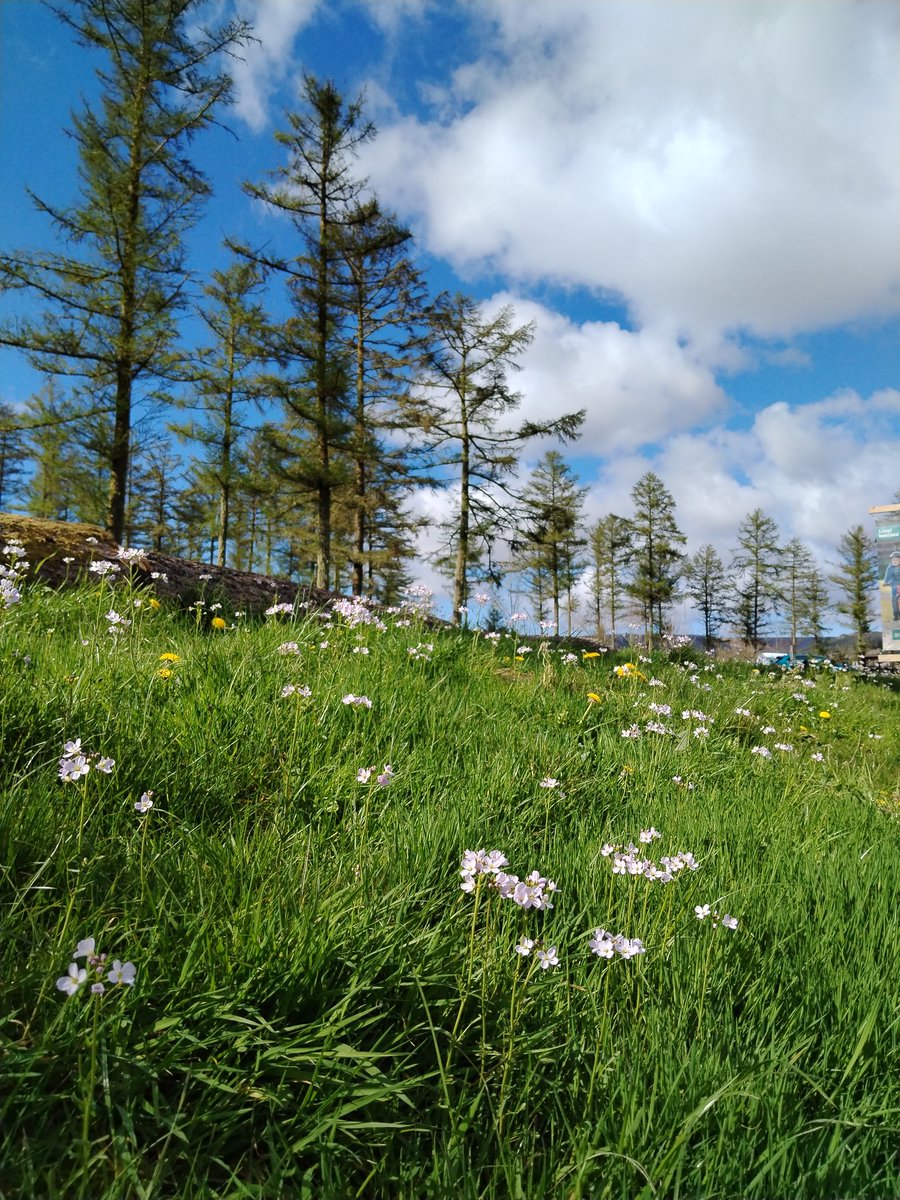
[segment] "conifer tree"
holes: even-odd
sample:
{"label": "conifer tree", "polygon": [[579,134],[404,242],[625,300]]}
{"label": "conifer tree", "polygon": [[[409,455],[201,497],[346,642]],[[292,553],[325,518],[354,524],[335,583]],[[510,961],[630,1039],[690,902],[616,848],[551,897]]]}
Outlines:
{"label": "conifer tree", "polygon": [[781,595],[779,580],[781,565],[781,554],[778,529],[774,520],[757,508],[747,515],[738,530],[738,549],[733,556],[729,567],[734,579],[734,611],[744,640],[758,648],[763,633],[773,614],[778,611]]}
{"label": "conifer tree", "polygon": [[626,581],[625,574],[631,551],[632,531],[631,524],[626,518],[610,513],[598,520],[590,532],[589,538],[593,567],[591,579],[591,588],[595,615],[596,635],[599,639],[603,634],[603,623],[602,614],[604,609],[609,618],[609,638],[614,649],[616,641],[616,628],[618,619],[624,612],[624,603],[626,595]]}
{"label": "conifer tree", "polygon": [[203,289],[208,301],[199,312],[213,340],[193,353],[190,377],[196,392],[183,403],[201,414],[198,419],[170,427],[180,438],[200,444],[203,458],[194,468],[195,483],[218,496],[216,565],[224,566],[227,559],[234,499],[241,480],[238,457],[242,442],[251,429],[244,411],[260,400],[261,386],[259,370],[267,335],[267,322],[258,294],[263,282],[262,273],[255,264],[239,260],[225,270],[214,271],[210,283]]}
{"label": "conifer tree", "polygon": [[299,254],[283,256],[235,244],[232,249],[286,281],[293,311],[270,346],[284,374],[267,379],[268,389],[284,406],[285,422],[272,432],[289,481],[314,499],[316,586],[328,587],[331,573],[332,508],[335,490],[348,479],[349,469],[345,456],[352,430],[350,406],[352,363],[344,335],[349,283],[343,251],[352,228],[361,222],[366,207],[360,203],[366,181],[356,177],[352,169],[357,148],[374,136],[374,126],[364,118],[361,101],[347,103],[331,81],[321,83],[309,75],[303,83],[304,112],[287,114],[287,129],[274,135],[287,154],[287,163],[271,173],[271,182],[243,185],[248,195],[287,217],[299,239]]}
{"label": "conifer tree", "polygon": [[515,498],[505,484],[518,462],[523,445],[532,437],[551,434],[566,440],[577,436],[584,417],[583,411],[543,422],[527,422],[512,428],[505,421],[518,407],[522,397],[508,386],[507,373],[519,368],[519,359],[533,339],[532,325],[515,326],[513,308],[506,306],[492,318],[485,318],[475,301],[459,294],[439,297],[428,314],[430,343],[423,355],[422,374],[408,405],[411,421],[421,432],[421,444],[429,466],[445,472],[456,490],[453,515],[446,524],[453,579],[453,620],[458,623],[469,596],[470,568],[480,542],[494,535],[500,525],[510,526]]}
{"label": "conifer tree", "polygon": [[21,423],[21,414],[17,414],[11,405],[0,402],[0,511],[9,511],[21,497],[21,488],[26,466],[27,447],[25,433]]}
{"label": "conifer tree", "polygon": [[197,218],[210,186],[186,153],[192,137],[214,122],[216,108],[230,99],[231,79],[221,68],[221,56],[245,42],[249,31],[243,22],[229,22],[215,30],[198,32],[194,21],[200,0],[74,0],[54,10],[82,45],[103,54],[105,63],[97,72],[102,88],[99,102],[73,117],[72,133],[79,150],[79,201],[64,209],[32,196],[36,206],[52,221],[72,251],[41,254],[20,252],[0,257],[0,288],[32,290],[46,307],[38,319],[13,319],[0,330],[0,344],[24,350],[40,371],[78,376],[88,380],[92,391],[109,395],[113,424],[109,462],[108,530],[117,541],[123,538],[135,390],[142,380],[148,383],[168,371],[187,274],[183,236]]}
{"label": "conifer tree", "polygon": [[[527,567],[539,586],[539,607],[545,594],[551,603],[556,631],[560,632],[560,598],[569,596],[585,565],[578,552],[587,542],[581,532],[584,499],[588,489],[579,487],[572,470],[558,451],[549,449],[537,464],[522,495],[523,512],[518,525],[517,538],[524,552]],[[568,618],[571,625],[571,604]]]}
{"label": "conifer tree", "polygon": [[665,628],[665,614],[674,597],[684,555],[680,548],[687,541],[675,522],[675,501],[656,474],[648,470],[630,492],[636,508],[631,522],[632,532],[631,562],[632,574],[627,589],[639,606],[644,622],[648,648],[653,648],[655,635],[661,635]]}
{"label": "conifer tree", "polygon": [[856,654],[862,656],[866,648],[866,635],[871,631],[872,609],[872,600],[878,581],[877,557],[862,525],[855,525],[843,534],[839,544],[840,558],[837,571],[828,578],[838,586],[841,597],[836,606],[837,611],[851,618],[856,638]]}
{"label": "conifer tree", "polygon": [[732,595],[723,561],[712,545],[705,544],[686,562],[683,574],[684,592],[703,619],[706,648],[710,649],[714,645],[717,632],[727,619],[731,608]]}
{"label": "conifer tree", "polygon": [[408,387],[415,339],[414,328],[424,309],[424,291],[421,279],[407,255],[412,235],[391,216],[383,213],[375,200],[361,206],[356,220],[351,222],[341,243],[341,256],[347,272],[346,302],[346,344],[352,367],[350,430],[346,451],[352,465],[351,497],[352,535],[349,551],[354,595],[363,593],[370,524],[385,488],[379,486],[380,479],[387,482],[388,491],[395,492],[402,482],[412,486],[408,457],[402,445],[387,449],[382,435],[403,425],[398,402]]}
{"label": "conifer tree", "polygon": [[808,606],[809,585],[813,571],[813,557],[808,548],[797,538],[793,538],[782,547],[779,557],[779,594],[788,622],[791,656],[795,658],[797,651],[797,634],[803,625]]}

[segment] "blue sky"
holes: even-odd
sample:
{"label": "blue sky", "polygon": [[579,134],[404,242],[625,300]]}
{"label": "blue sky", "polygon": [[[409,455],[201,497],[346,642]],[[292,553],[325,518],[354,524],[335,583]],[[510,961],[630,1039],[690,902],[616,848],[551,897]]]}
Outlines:
{"label": "blue sky", "polygon": [[[900,9],[890,0],[466,0],[222,0],[209,10],[246,15],[260,40],[236,69],[237,103],[227,118],[236,137],[214,130],[195,145],[217,193],[191,243],[199,275],[226,262],[219,245],[225,232],[255,243],[283,232],[241,194],[239,183],[281,163],[271,132],[295,101],[302,71],[333,79],[351,97],[362,91],[380,133],[359,162],[381,199],[411,225],[434,288],[461,288],[491,308],[512,302],[521,321],[535,320],[536,335],[517,380],[527,417],[587,407],[585,436],[569,453],[589,488],[588,513],[630,512],[630,487],[649,466],[672,490],[690,550],[709,540],[727,555],[742,517],[758,506],[775,518],[785,538],[799,536],[827,562],[841,533],[900,490],[900,77],[897,71]],[[94,92],[93,60],[36,0],[0,2],[0,124],[4,161],[0,230],[3,247],[48,245],[48,231],[31,211],[23,187],[59,204],[72,197],[73,148],[63,132],[69,112]],[[19,404],[39,383],[16,355],[0,354],[0,399]],[[446,502],[423,495],[425,512]]]}

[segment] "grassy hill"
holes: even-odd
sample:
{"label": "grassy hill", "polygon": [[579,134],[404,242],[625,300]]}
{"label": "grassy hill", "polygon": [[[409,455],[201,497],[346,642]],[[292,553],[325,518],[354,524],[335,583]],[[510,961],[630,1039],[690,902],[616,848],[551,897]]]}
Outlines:
{"label": "grassy hill", "polygon": [[112,589],[103,579],[58,593],[34,583],[0,611],[0,977],[2,981],[0,1194],[4,1197],[404,1197],[884,1197],[900,1192],[897,863],[900,858],[900,696],[845,674],[790,678],[696,657],[637,659],[554,648],[521,653],[518,639],[425,628],[415,610],[373,616],[363,607],[242,619],[212,598],[186,611],[135,585]]}

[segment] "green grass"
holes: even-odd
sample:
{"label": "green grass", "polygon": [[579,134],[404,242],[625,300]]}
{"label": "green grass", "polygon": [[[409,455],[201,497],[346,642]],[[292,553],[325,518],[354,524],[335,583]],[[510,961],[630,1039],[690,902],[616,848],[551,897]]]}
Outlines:
{"label": "green grass", "polygon": [[[754,1198],[890,1197],[900,1193],[899,694],[844,675],[816,675],[812,687],[737,664],[691,668],[662,656],[637,664],[645,678],[614,676],[614,656],[565,665],[555,649],[515,661],[509,637],[497,648],[464,632],[325,628],[320,617],[210,629],[209,619],[149,608],[147,596],[95,586],[59,595],[37,588],[0,615],[0,1142],[0,1197],[25,1197],[463,1198]],[[482,882],[472,896],[459,890],[460,856],[479,847],[502,849],[518,876],[536,869],[560,886],[552,911],[524,911]],[[614,874],[603,843],[625,844],[651,825],[661,830],[650,857],[690,850],[702,864],[664,883]],[[55,986],[86,936],[111,957],[136,964],[136,984],[67,996]],[[68,738],[117,761],[112,773],[63,784],[56,767]],[[596,927],[644,940],[646,954],[607,962],[589,952]],[[545,971],[512,950],[521,935],[558,948],[559,966]],[[672,705],[671,735],[621,736],[651,718],[650,703]],[[397,775],[387,787],[356,782],[357,769],[391,763]],[[694,917],[700,903],[739,918],[734,932]],[[708,737],[693,737],[684,708],[712,716]],[[103,615],[112,604],[134,624],[114,637]],[[313,696],[280,698],[285,684],[309,685]],[[342,704],[349,692],[371,697],[372,710]],[[430,660],[411,658],[407,647],[433,642]],[[150,788],[155,806],[141,817],[133,805]],[[791,743],[767,761],[750,749]],[[299,657],[278,654],[287,639],[301,644]],[[164,651],[180,656],[161,679]]]}

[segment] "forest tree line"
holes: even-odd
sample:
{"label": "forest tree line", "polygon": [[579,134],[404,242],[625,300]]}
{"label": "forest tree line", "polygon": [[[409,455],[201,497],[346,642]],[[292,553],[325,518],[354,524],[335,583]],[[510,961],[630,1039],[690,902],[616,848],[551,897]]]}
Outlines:
{"label": "forest tree line", "polygon": [[[445,488],[447,498],[436,562],[452,581],[453,613],[460,620],[472,589],[516,573],[542,619],[569,622],[586,577],[597,635],[614,637],[626,614],[636,615],[651,638],[666,629],[674,600],[682,591],[701,615],[710,641],[725,627],[756,644],[777,615],[796,633],[821,634],[828,605],[828,580],[799,541],[780,546],[773,521],[757,510],[742,523],[734,556],[725,564],[710,545],[687,557],[670,493],[651,471],[635,484],[633,514],[583,522],[584,491],[559,450],[547,450],[524,485],[517,476],[526,446],[534,438],[577,439],[583,411],[539,422],[516,419],[521,397],[510,383],[534,332],[507,307],[491,316],[464,294],[431,296],[415,257],[412,236],[357,173],[357,151],[376,134],[360,100],[347,100],[332,82],[305,77],[299,106],[275,134],[277,161],[265,178],[242,184],[248,200],[281,217],[279,247],[225,238],[223,266],[199,280],[187,255],[187,237],[212,189],[192,158],[193,140],[220,119],[234,92],[227,64],[253,37],[240,19],[202,30],[196,23],[198,0],[75,0],[57,13],[82,47],[99,55],[100,99],[72,117],[79,168],[68,207],[30,197],[58,232],[57,249],[0,254],[0,287],[8,315],[0,326],[0,345],[24,353],[46,382],[20,409],[0,404],[0,509],[19,508],[37,517],[102,523],[118,541],[395,601],[409,581],[420,524],[412,498],[419,487]],[[866,625],[872,558],[860,527],[845,534],[836,581],[858,632]],[[186,323],[202,332],[189,346],[183,338]]]}

